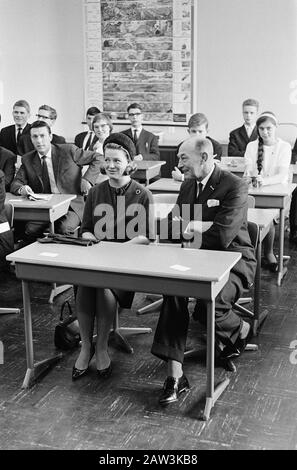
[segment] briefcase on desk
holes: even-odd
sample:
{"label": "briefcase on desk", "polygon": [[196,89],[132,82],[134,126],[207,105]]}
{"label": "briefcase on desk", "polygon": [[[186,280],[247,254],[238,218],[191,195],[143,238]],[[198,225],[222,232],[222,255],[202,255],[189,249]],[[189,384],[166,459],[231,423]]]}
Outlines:
{"label": "briefcase on desk", "polygon": [[[65,300],[61,306],[60,319],[59,324],[55,328],[54,339],[54,343],[57,348],[64,350],[70,350],[78,346],[81,338],[80,337],[79,327],[77,318],[73,315],[71,306],[68,300]],[[66,307],[68,308],[68,314],[66,318],[64,314]]]}

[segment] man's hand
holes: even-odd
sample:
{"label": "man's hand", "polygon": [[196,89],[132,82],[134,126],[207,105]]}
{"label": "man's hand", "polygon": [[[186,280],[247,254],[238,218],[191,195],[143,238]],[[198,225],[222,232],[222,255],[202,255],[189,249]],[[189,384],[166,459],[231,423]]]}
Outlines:
{"label": "man's hand", "polygon": [[143,156],[140,154],[139,154],[134,157],[134,161],[142,161],[143,160]]}
{"label": "man's hand", "polygon": [[172,172],[172,178],[177,181],[184,181],[184,176],[182,172],[176,167],[175,168]]}
{"label": "man's hand", "polygon": [[92,186],[91,186],[90,182],[83,178],[81,180],[81,192],[83,195],[87,195],[89,191]]}
{"label": "man's hand", "polygon": [[93,233],[89,232],[85,232],[82,234],[82,238],[85,239],[93,241],[97,241],[97,239]]}
{"label": "man's hand", "polygon": [[30,195],[34,195],[34,193],[31,187],[27,185],[24,185],[20,187],[18,191],[20,195],[25,197]]}

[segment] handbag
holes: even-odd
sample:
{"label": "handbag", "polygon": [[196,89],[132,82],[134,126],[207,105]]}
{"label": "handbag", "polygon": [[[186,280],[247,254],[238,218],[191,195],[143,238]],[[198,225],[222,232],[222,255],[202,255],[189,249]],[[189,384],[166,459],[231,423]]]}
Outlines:
{"label": "handbag", "polygon": [[99,243],[99,240],[90,240],[79,237],[77,237],[69,235],[64,235],[53,233],[52,233],[43,238],[39,238],[36,240],[40,243],[48,243],[67,244],[83,246],[90,246],[94,244]]}
{"label": "handbag", "polygon": [[[71,306],[68,300],[65,300],[62,305],[61,308],[59,323],[55,328],[54,337],[54,343],[57,348],[64,350],[70,350],[78,346],[81,338],[80,337],[79,326],[77,318],[73,314]],[[68,314],[66,318],[64,316],[64,312],[67,306],[68,308]]]}

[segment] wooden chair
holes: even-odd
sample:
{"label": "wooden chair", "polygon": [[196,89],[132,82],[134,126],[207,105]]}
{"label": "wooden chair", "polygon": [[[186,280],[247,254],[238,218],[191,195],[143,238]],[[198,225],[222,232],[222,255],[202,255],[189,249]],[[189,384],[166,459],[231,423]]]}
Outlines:
{"label": "wooden chair", "polygon": [[[4,208],[7,220],[8,220],[9,226],[12,231],[13,229],[13,223],[14,209],[12,205],[13,204],[5,203]],[[20,313],[20,309],[18,308],[9,308],[1,307],[0,310],[0,315],[5,314],[16,314]]]}

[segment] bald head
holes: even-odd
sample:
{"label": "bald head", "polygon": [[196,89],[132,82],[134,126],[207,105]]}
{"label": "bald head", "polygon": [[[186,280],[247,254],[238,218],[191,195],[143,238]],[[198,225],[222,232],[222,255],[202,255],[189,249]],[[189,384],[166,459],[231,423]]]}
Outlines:
{"label": "bald head", "polygon": [[179,159],[178,167],[182,170],[186,178],[195,178],[200,181],[208,175],[211,170],[213,166],[213,148],[212,144],[210,140],[206,138],[200,138],[197,136],[193,136],[184,141],[180,146],[178,155]]}

